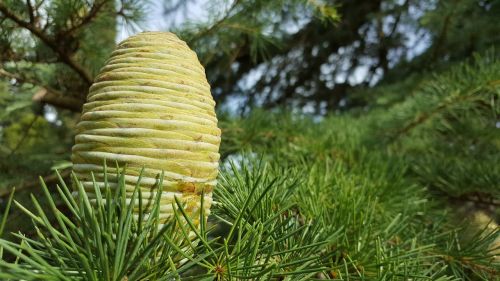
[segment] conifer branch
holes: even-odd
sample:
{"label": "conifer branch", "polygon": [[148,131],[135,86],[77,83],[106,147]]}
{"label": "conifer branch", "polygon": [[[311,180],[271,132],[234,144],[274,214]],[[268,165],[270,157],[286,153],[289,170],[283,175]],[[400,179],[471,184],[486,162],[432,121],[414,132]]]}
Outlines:
{"label": "conifer branch", "polygon": [[190,45],[194,43],[199,40],[199,39],[204,37],[215,31],[221,25],[230,17],[233,10],[237,7],[240,2],[240,0],[234,0],[234,1],[231,5],[231,6],[227,11],[224,16],[209,27],[201,31],[188,40],[188,44]]}
{"label": "conifer branch", "polygon": [[59,42],[50,37],[45,33],[37,27],[33,23],[25,21],[8,9],[6,5],[0,2],[0,12],[6,17],[13,21],[21,27],[29,31],[47,45],[61,60],[61,61],[67,65],[76,72],[87,85],[90,85],[92,82],[92,78],[89,73],[68,54],[63,50],[59,46]]}
{"label": "conifer branch", "polygon": [[395,140],[403,135],[404,135],[410,131],[414,128],[422,124],[437,114],[448,108],[448,106],[453,104],[459,102],[472,98],[472,96],[459,96],[453,100],[445,102],[445,103],[439,105],[431,111],[422,113],[417,116],[414,121],[412,121],[402,128],[398,130],[394,137]]}
{"label": "conifer branch", "polygon": [[110,2],[105,0],[103,1],[98,1],[94,2],[88,13],[87,13],[81,18],[77,24],[73,25],[69,28],[68,29],[61,32],[61,36],[66,36],[73,33],[78,30],[89,24],[95,19],[106,3]]}

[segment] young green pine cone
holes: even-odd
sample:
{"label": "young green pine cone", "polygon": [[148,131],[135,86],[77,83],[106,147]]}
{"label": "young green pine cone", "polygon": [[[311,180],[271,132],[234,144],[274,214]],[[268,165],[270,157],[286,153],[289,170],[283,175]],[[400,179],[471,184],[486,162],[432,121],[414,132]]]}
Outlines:
{"label": "young green pine cone", "polygon": [[[76,143],[72,151],[73,169],[90,197],[94,196],[91,171],[99,184],[103,186],[104,181],[103,164],[105,159],[112,168],[116,161],[122,167],[126,165],[125,181],[128,196],[131,197],[142,168],[145,167],[140,184],[143,198],[149,203],[156,191],[159,176],[164,170],[163,191],[161,201],[161,216],[162,222],[172,216],[172,204],[176,195],[185,205],[186,211],[197,223],[200,206],[200,196],[203,191],[205,215],[209,214],[213,189],[215,185],[218,172],[219,148],[221,132],[217,125],[217,120],[214,109],[215,105],[203,67],[199,62],[196,55],[185,43],[172,33],[160,32],[142,32],[121,42],[111,56],[91,87],[80,121],[77,125]],[[108,183],[116,182],[115,169],[107,168]]]}

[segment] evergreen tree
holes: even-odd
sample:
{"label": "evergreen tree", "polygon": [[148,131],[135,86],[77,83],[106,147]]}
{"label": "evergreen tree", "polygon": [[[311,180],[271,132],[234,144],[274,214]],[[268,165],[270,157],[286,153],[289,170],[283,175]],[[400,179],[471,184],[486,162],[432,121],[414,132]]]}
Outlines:
{"label": "evergreen tree", "polygon": [[[475,0],[371,1],[234,1],[214,3],[208,19],[184,24],[174,30],[195,50],[206,69],[215,99],[220,105],[218,116],[222,129],[221,170],[208,223],[196,228],[177,201],[175,219],[161,229],[157,222],[159,196],[144,224],[130,214],[146,207],[126,204],[124,177],[113,180],[103,194],[104,202],[94,209],[84,191],[76,199],[70,194],[68,160],[76,123],[90,83],[114,47],[117,22],[140,23],[147,10],[143,1],[1,1],[0,7],[0,189],[2,209],[0,227],[0,280],[377,280],[497,280],[500,275],[499,201],[500,181],[500,119],[500,58],[498,52],[500,2]],[[166,16],[182,12],[183,1],[166,2]],[[233,106],[240,100],[239,116],[223,110]],[[107,168],[118,174],[127,167]],[[135,199],[143,195],[136,188]],[[42,174],[42,181],[32,179]]]}

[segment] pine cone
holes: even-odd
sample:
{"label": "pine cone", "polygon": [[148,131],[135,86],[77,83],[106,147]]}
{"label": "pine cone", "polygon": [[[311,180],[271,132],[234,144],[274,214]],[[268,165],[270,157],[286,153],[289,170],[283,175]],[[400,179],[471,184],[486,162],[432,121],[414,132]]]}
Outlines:
{"label": "pine cone", "polygon": [[[98,75],[90,89],[80,121],[77,125],[76,143],[72,150],[73,169],[90,197],[95,197],[91,171],[102,189],[104,181],[103,165],[105,160],[113,168],[115,161],[121,166],[127,165],[125,176],[127,196],[131,197],[142,168],[145,167],[140,186],[145,203],[150,203],[156,193],[159,175],[164,171],[164,178],[162,186],[161,211],[160,217],[163,222],[173,215],[172,204],[176,195],[185,205],[187,213],[197,224],[199,219],[200,197],[203,191],[205,215],[208,216],[218,172],[219,150],[221,132],[217,125],[215,106],[203,68],[194,52],[174,34],[162,32],[143,32],[127,39],[120,43]],[[108,183],[116,182],[117,175],[115,169],[107,168]],[[110,184],[113,189],[117,184]]]}

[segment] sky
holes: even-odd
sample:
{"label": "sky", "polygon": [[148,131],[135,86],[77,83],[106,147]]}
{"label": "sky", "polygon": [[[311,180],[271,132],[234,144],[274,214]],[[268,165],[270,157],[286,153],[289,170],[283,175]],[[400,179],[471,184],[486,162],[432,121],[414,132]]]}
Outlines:
{"label": "sky", "polygon": [[148,11],[145,18],[145,22],[139,27],[139,30],[133,30],[124,23],[119,23],[118,33],[116,40],[119,42],[136,33],[142,31],[168,31],[173,27],[178,26],[190,21],[205,20],[208,18],[208,11],[207,6],[210,0],[190,0],[186,1],[182,0],[178,0],[178,2],[183,1],[185,6],[182,9],[183,12],[179,13],[176,12],[165,15],[164,1],[160,0],[150,0],[147,9]]}

